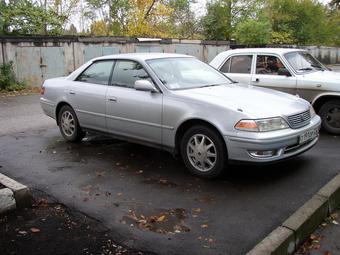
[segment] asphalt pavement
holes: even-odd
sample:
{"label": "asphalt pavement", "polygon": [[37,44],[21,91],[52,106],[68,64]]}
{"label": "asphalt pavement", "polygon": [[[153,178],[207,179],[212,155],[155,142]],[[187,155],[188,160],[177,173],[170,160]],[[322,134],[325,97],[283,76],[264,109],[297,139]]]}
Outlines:
{"label": "asphalt pavement", "polygon": [[340,138],[322,133],[318,144],[311,150],[296,158],[277,164],[265,166],[230,166],[227,173],[217,180],[204,180],[191,176],[186,170],[182,162],[174,159],[167,152],[99,136],[91,136],[79,144],[66,143],[62,138],[54,121],[43,115],[38,104],[39,95],[0,99],[0,171],[34,188],[55,196],[59,202],[76,209],[98,220],[112,230],[114,240],[133,248],[164,254],[244,254],[278,226],[325,184],[340,171],[338,162],[340,146]]}

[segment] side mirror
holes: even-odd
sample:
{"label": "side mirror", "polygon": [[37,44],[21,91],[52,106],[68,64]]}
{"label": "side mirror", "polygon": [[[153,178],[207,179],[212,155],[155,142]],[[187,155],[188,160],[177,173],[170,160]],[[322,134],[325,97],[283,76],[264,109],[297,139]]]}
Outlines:
{"label": "side mirror", "polygon": [[279,68],[278,71],[278,75],[280,75],[290,77],[291,75],[291,73],[285,68]]}
{"label": "side mirror", "polygon": [[152,83],[148,80],[144,80],[146,79],[142,80],[136,80],[135,83],[134,87],[136,90],[145,91],[154,92],[158,92],[158,91]]}

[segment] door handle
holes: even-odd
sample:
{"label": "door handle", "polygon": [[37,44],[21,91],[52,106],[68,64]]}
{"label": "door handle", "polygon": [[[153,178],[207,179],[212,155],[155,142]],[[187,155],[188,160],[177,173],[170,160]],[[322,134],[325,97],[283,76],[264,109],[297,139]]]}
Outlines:
{"label": "door handle", "polygon": [[73,95],[77,94],[73,91],[69,91],[69,94]]}
{"label": "door handle", "polygon": [[252,82],[259,82],[261,80],[258,78],[252,78]]}
{"label": "door handle", "polygon": [[112,102],[117,102],[117,98],[113,97],[111,97],[107,99],[109,100],[107,101]]}

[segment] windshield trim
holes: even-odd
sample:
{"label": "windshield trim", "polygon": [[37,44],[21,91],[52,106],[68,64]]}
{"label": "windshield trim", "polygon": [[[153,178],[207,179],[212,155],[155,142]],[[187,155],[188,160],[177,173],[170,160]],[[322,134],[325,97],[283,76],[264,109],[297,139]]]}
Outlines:
{"label": "windshield trim", "polygon": [[[283,55],[286,61],[289,65],[293,71],[296,75],[302,75],[317,72],[327,70],[327,68],[317,59],[307,51],[300,50],[302,51],[292,51],[284,53]],[[286,56],[287,55],[292,53],[307,53],[311,55],[320,65],[320,67],[323,69],[317,69],[313,68],[310,70],[299,70],[295,69],[293,65],[289,62]]]}
{"label": "windshield trim", "polygon": [[[157,78],[166,89],[171,91],[175,91],[184,90],[201,88],[209,86],[219,86],[223,85],[230,84],[234,83],[234,81],[228,77],[226,75],[210,65],[205,63],[202,61],[192,56],[186,57],[182,56],[184,57],[170,57],[154,58],[145,60],[145,61],[148,66],[156,76]],[[215,83],[204,85],[206,86],[201,86],[185,88],[169,88],[158,75],[156,71],[154,69],[150,64],[150,62],[156,60],[160,60],[165,59],[193,59],[201,62],[209,67],[225,78],[230,82],[228,83],[229,82],[214,84]]]}

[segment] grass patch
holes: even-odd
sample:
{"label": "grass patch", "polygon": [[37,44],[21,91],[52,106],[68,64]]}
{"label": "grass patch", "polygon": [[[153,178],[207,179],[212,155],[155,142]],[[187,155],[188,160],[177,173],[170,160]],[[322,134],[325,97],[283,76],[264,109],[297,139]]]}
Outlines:
{"label": "grass patch", "polygon": [[13,68],[13,63],[11,60],[9,63],[5,63],[0,65],[0,92],[19,91],[27,88],[27,86],[26,84],[22,82],[18,82],[15,75]]}

